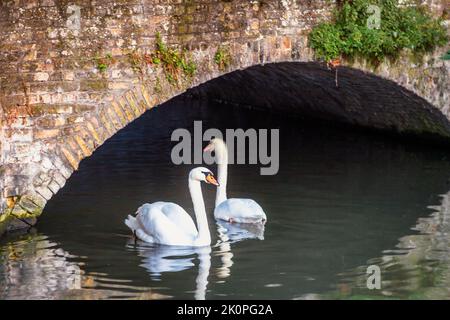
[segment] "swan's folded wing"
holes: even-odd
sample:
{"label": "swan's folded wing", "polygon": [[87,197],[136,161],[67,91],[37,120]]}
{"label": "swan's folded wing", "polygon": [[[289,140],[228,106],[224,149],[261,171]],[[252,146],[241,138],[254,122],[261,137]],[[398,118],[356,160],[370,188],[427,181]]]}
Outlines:
{"label": "swan's folded wing", "polygon": [[168,203],[155,203],[153,204],[145,204],[139,208],[137,218],[142,226],[145,233],[152,236],[159,243],[170,245],[177,245],[192,241],[192,232],[187,232],[186,229],[181,229],[179,225],[175,223],[167,216],[163,210],[164,206]]}
{"label": "swan's folded wing", "polygon": [[197,230],[190,216],[179,206],[173,203],[167,202],[156,202],[151,204],[145,204],[139,208],[137,218],[143,229],[147,234],[157,239],[157,242],[172,245],[182,244],[190,241],[197,236]]}
{"label": "swan's folded wing", "polygon": [[171,222],[175,224],[181,229],[185,232],[193,237],[195,237],[199,234],[193,220],[187,212],[180,206],[174,203],[167,202],[162,208],[162,212],[166,215]]}

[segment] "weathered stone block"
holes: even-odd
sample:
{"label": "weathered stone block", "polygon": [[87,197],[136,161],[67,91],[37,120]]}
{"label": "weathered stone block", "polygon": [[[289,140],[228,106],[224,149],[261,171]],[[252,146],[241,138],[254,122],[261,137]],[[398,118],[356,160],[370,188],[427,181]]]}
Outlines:
{"label": "weathered stone block", "polygon": [[86,143],[82,137],[78,135],[75,135],[74,138],[81,150],[85,158],[91,155],[93,151],[93,149],[88,145],[90,144]]}
{"label": "weathered stone block", "polygon": [[7,129],[5,130],[4,131],[4,136],[9,139],[10,142],[18,143],[19,142],[32,142],[33,140],[33,133],[32,129]]}
{"label": "weathered stone block", "polygon": [[[7,229],[9,232],[17,230],[24,229],[28,228],[33,225],[36,224],[37,220],[36,218],[21,218],[22,220],[11,218],[9,221],[7,228]],[[1,231],[0,234],[1,236]]]}
{"label": "weathered stone block", "polygon": [[45,187],[38,187],[34,190],[44,198],[47,200],[50,200],[53,195],[53,193],[49,188]]}
{"label": "weathered stone block", "polygon": [[61,147],[61,151],[66,159],[70,164],[74,170],[78,170],[79,160],[72,152],[69,148]]}
{"label": "weathered stone block", "polygon": [[83,91],[102,91],[107,89],[108,87],[108,81],[101,79],[103,80],[85,80],[80,83],[80,90]]}
{"label": "weathered stone block", "polygon": [[75,72],[73,71],[67,71],[63,72],[63,79],[67,81],[71,81],[75,80]]}
{"label": "weathered stone block", "polygon": [[53,174],[53,178],[56,182],[61,188],[65,185],[67,178],[64,176],[58,171],[54,171]]}
{"label": "weathered stone block", "polygon": [[18,206],[19,206],[29,214],[35,215],[39,215],[42,211],[43,207],[44,204],[40,204],[36,203],[37,201],[32,199],[30,196],[25,195],[21,197],[19,203],[18,201]]}
{"label": "weathered stone block", "polygon": [[35,72],[34,79],[36,81],[47,81],[49,78],[49,74],[45,72],[37,72],[36,74]]}
{"label": "weathered stone block", "polygon": [[12,215],[20,217],[28,214],[28,212],[20,206],[19,205],[15,205],[13,209],[11,210],[11,214],[14,214]]}
{"label": "weathered stone block", "polygon": [[62,116],[47,116],[39,118],[35,122],[36,126],[41,127],[45,129],[53,128],[62,126],[66,124],[66,119]]}
{"label": "weathered stone block", "polygon": [[57,137],[60,133],[61,131],[58,129],[36,129],[38,130],[34,130],[34,139],[42,140],[45,139],[51,139]]}
{"label": "weathered stone block", "polygon": [[52,180],[48,185],[48,189],[51,190],[52,193],[55,194],[58,192],[61,187],[55,180]]}
{"label": "weathered stone block", "polygon": [[128,82],[111,82],[109,83],[108,84],[108,89],[113,90],[126,90],[130,88],[131,86],[132,85]]}

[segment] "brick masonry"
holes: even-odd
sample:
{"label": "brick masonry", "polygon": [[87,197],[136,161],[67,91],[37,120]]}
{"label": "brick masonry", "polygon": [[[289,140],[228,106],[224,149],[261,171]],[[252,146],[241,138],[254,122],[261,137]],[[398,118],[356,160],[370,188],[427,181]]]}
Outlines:
{"label": "brick masonry", "polygon": [[[115,133],[149,109],[191,88],[227,73],[257,65],[280,62],[306,62],[314,60],[313,52],[307,46],[307,35],[315,24],[330,17],[335,2],[327,0],[257,0],[117,0],[112,2],[88,0],[5,0],[0,2],[0,189],[0,222],[9,219],[12,214],[22,218],[31,218],[40,214],[46,202],[62,187],[83,158],[90,156],[94,150]],[[407,52],[396,62],[385,61],[376,71],[363,62],[346,62],[347,66],[369,72],[394,82],[427,101],[449,119],[450,113],[448,100],[450,69],[449,63],[438,58],[447,48],[441,48],[415,62]],[[171,48],[186,51],[197,67],[194,77],[181,75],[175,84],[168,81],[161,66],[152,65],[132,57],[144,57],[154,51],[157,31]],[[435,15],[450,19],[445,0],[430,0],[428,5]],[[218,65],[213,58],[218,50],[226,52],[229,59],[225,65]],[[430,116],[424,120],[430,129],[438,117]],[[439,129],[444,136],[450,133],[444,129]],[[285,76],[289,76],[289,68],[284,68]]]}

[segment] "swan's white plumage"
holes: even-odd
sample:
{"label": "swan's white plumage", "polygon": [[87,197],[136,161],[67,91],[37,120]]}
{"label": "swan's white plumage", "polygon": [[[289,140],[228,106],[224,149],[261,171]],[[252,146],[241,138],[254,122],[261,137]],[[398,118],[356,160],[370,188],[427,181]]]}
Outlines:
{"label": "swan's white plumage", "polygon": [[266,215],[260,205],[256,201],[249,199],[232,198],[224,201],[217,206],[214,211],[214,215],[216,219],[222,219],[220,220],[230,221],[238,223],[262,223],[267,220]]}
{"label": "swan's white plumage", "polygon": [[[192,219],[186,211],[178,205],[174,203],[160,201],[155,203],[142,205],[137,211],[136,217],[129,216],[125,222],[133,231],[136,231],[136,236],[145,242],[154,243],[159,243],[169,245],[184,245],[187,243],[193,242],[198,235],[198,232]],[[128,223],[126,222],[135,218],[136,222]]]}
{"label": "swan's white plumage", "polygon": [[138,208],[136,213],[136,217],[129,215],[125,223],[135,234],[138,238],[146,242],[180,246],[200,246],[210,244],[210,235],[207,224],[203,199],[201,194],[200,181],[205,181],[205,172],[212,174],[208,169],[199,167],[192,170],[189,176],[189,187],[194,205],[194,210],[196,217],[198,226],[198,230],[189,214],[181,207],[175,203],[158,201],[150,204],[145,204]]}
{"label": "swan's white plumage", "polygon": [[198,232],[194,223],[190,216],[182,207],[177,204],[170,202],[166,202],[161,201],[150,204],[143,205],[144,209],[142,210],[158,210],[162,212],[168,219],[185,233],[193,237],[198,236]]}

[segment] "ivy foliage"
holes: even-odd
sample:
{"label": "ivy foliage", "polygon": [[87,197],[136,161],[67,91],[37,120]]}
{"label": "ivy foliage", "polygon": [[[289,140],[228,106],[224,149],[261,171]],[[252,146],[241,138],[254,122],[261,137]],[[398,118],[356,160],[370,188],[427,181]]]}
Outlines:
{"label": "ivy foliage", "polygon": [[[397,57],[403,49],[410,49],[416,53],[424,53],[447,43],[447,32],[440,19],[435,19],[428,13],[424,7],[413,1],[406,1],[390,0],[343,0],[333,14],[332,22],[324,22],[316,26],[309,35],[309,42],[318,58],[327,61],[343,56],[348,58],[363,57],[375,62],[380,62],[386,57]],[[380,10],[378,28],[367,23],[374,20],[374,12],[371,6],[377,6]]]}

